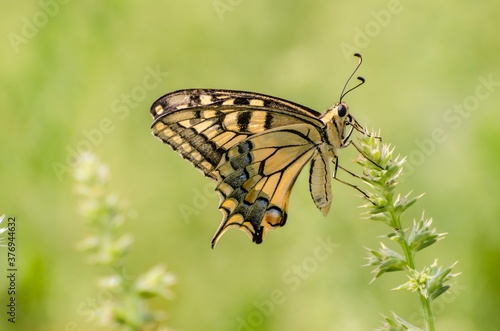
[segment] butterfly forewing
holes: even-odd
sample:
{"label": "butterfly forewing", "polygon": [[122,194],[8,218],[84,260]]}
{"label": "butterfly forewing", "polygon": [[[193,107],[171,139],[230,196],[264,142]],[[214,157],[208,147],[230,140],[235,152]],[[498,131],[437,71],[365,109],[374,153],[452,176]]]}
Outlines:
{"label": "butterfly forewing", "polygon": [[286,125],[308,122],[319,127],[323,123],[317,118],[320,114],[313,110],[285,100],[261,94],[226,90],[192,89],[178,91],[167,94],[156,101],[151,108],[151,113],[155,120],[152,126],[153,134],[168,144],[207,176],[216,180],[217,176],[213,172],[224,153],[230,148],[250,135]]}

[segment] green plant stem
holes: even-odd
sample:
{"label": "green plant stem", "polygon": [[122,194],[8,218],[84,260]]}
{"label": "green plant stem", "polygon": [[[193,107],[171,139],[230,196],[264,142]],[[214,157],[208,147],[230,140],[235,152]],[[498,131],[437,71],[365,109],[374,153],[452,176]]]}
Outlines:
{"label": "green plant stem", "polygon": [[426,322],[427,330],[430,331],[434,331],[434,325],[432,312],[431,307],[431,303],[429,299],[424,297],[423,295],[419,294],[420,300],[422,304],[423,309]]}
{"label": "green plant stem", "polygon": [[[395,215],[394,211],[391,211],[391,216],[395,224],[401,240],[398,241],[405,255],[407,265],[410,269],[415,270],[415,264],[414,257],[409,246],[405,238],[405,233],[403,228],[401,225],[401,221],[399,216]],[[426,298],[426,297],[419,293],[419,297],[422,307],[425,319],[426,327],[427,331],[434,331],[434,325],[430,298]]]}

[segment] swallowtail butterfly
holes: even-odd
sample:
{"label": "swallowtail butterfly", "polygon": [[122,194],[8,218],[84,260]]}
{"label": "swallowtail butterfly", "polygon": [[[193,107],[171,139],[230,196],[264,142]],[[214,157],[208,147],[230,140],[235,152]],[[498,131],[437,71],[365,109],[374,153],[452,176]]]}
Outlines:
{"label": "swallowtail butterfly", "polygon": [[288,202],[292,188],[302,168],[310,162],[310,192],[314,202],[324,215],[328,213],[332,200],[331,180],[332,176],[331,162],[336,165],[332,174],[335,178],[340,149],[349,145],[351,133],[355,130],[367,134],[350,113],[347,104],[341,100],[350,91],[364,83],[364,79],[358,76],[359,84],[345,92],[346,86],[362,62],[361,55],[355,54],[359,59],[358,64],[346,83],[338,102],[322,114],[305,106],[272,96],[250,92],[216,89],[190,89],[174,91],[163,96],[152,104],[151,113],[154,119],[152,126],[153,134],[217,183],[216,189],[220,197],[219,208],[223,214],[223,219],[212,241],[212,248],[228,228],[235,227],[244,230],[255,243],[261,243],[269,229],[283,226],[287,219]]}

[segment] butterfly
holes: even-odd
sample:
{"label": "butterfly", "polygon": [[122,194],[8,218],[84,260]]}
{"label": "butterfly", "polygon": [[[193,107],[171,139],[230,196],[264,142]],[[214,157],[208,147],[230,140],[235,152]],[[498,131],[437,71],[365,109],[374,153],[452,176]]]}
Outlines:
{"label": "butterfly", "polygon": [[[235,227],[244,230],[257,245],[262,242],[268,230],[284,226],[287,219],[288,204],[292,188],[303,167],[310,162],[309,188],[314,203],[324,215],[328,214],[332,201],[331,178],[336,178],[339,150],[349,145],[353,130],[368,134],[350,113],[347,104],[341,100],[347,93],[364,83],[364,78],[357,77],[362,82],[345,92],[346,86],[363,61],[358,53],[358,64],[344,86],[339,101],[322,114],[312,109],[280,98],[258,93],[218,89],[185,89],[166,94],[153,103],[150,110],[153,117],[152,133],[164,143],[169,145],[207,177],[215,181],[220,200],[219,208],[223,214],[223,219],[212,240],[212,248],[229,228]],[[335,165],[332,177],[331,163]]]}

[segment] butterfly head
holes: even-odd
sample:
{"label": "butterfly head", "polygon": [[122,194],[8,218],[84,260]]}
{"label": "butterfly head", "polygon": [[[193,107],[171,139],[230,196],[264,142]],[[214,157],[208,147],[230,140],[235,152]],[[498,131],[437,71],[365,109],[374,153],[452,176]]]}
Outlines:
{"label": "butterfly head", "polygon": [[348,105],[344,102],[340,102],[331,107],[322,115],[321,119],[326,126],[329,127],[335,131],[335,135],[342,139],[344,136],[345,129],[347,125],[349,125],[352,120],[352,116],[350,114]]}
{"label": "butterfly head", "polygon": [[[348,105],[344,102],[339,102],[327,110],[321,117],[321,119],[325,125],[325,131],[329,142],[334,150],[344,147],[347,143],[353,130],[364,133],[367,131],[356,121],[356,119],[350,114]],[[350,130],[345,129],[349,126],[351,126]]]}
{"label": "butterfly head", "polygon": [[349,112],[349,106],[344,102],[339,102],[327,110],[322,117],[323,122],[328,125],[329,121],[335,128],[339,137],[343,137],[346,126],[352,121],[352,117]]}
{"label": "butterfly head", "polygon": [[333,108],[334,112],[333,116],[333,120],[335,120],[338,127],[345,129],[345,127],[350,125],[356,130],[364,134],[366,130],[363,128],[349,112],[349,108],[345,102],[341,102],[336,104]]}

